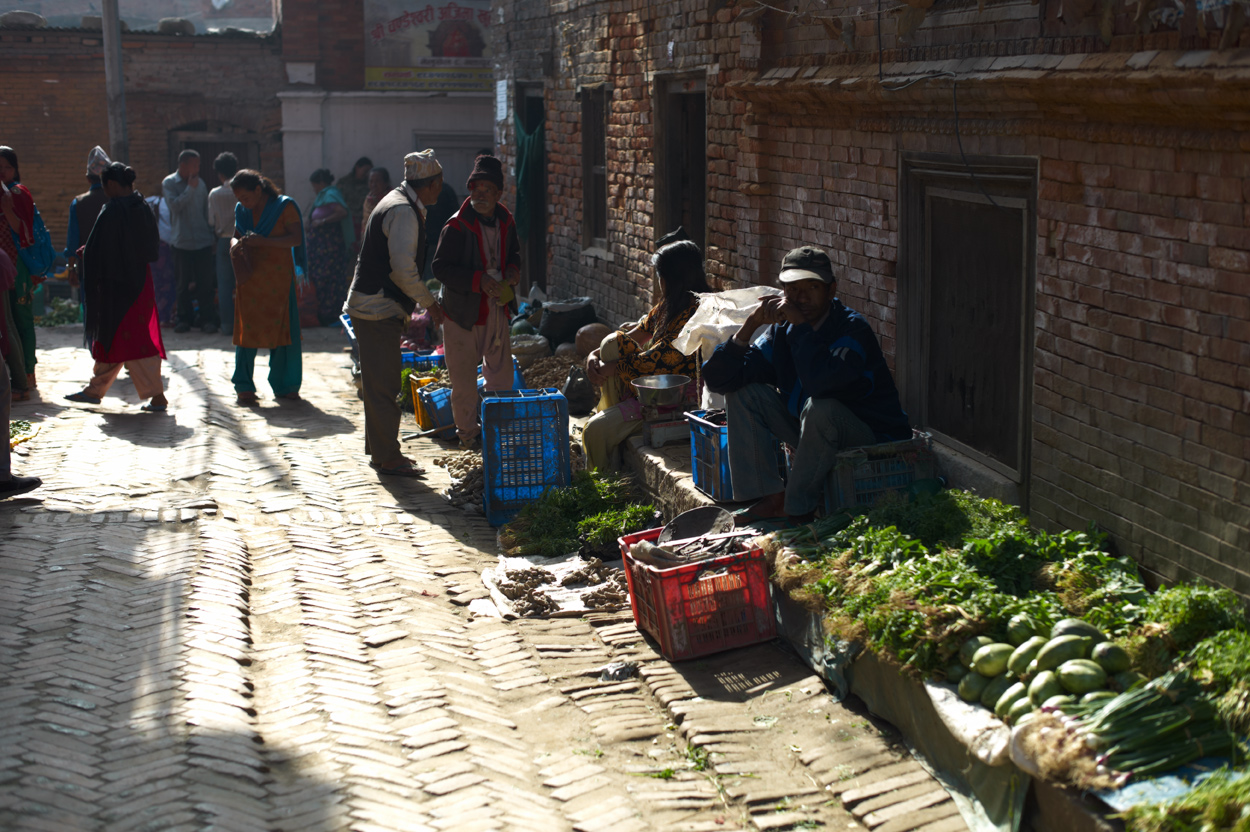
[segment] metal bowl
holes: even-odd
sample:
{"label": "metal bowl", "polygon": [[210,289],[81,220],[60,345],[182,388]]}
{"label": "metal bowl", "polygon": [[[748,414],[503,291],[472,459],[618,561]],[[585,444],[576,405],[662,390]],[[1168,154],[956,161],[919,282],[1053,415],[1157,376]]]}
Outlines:
{"label": "metal bowl", "polygon": [[691,378],[683,375],[671,374],[639,377],[631,382],[637,392],[638,398],[643,406],[667,407],[676,405],[683,399],[685,387],[691,382]]}

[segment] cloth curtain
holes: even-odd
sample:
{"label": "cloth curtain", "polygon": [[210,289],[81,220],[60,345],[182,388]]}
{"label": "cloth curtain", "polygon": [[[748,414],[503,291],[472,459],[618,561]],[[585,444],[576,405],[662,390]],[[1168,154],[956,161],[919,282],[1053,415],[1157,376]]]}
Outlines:
{"label": "cloth curtain", "polygon": [[519,238],[527,241],[530,231],[530,213],[529,206],[532,200],[542,197],[534,192],[542,183],[545,149],[544,125],[540,124],[533,132],[526,132],[521,121],[519,114],[514,113],[514,123],[517,149],[516,170],[517,194],[515,216]]}

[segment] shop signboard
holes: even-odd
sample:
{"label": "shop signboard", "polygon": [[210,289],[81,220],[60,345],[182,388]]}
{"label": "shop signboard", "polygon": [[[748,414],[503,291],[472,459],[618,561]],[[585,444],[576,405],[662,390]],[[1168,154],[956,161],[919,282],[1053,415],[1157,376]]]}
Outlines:
{"label": "shop signboard", "polygon": [[487,28],[490,21],[490,0],[464,0],[421,4],[415,0],[365,0],[365,89],[440,92],[491,92],[493,85],[492,61]]}

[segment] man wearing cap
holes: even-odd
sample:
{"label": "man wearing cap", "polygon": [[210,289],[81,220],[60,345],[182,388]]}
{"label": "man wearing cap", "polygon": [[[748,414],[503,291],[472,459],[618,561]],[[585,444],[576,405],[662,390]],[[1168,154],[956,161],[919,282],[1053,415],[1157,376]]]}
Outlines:
{"label": "man wearing cap", "polygon": [[78,286],[78,249],[84,245],[92,229],[99,214],[109,199],[102,186],[100,175],[111,162],[107,154],[99,145],[92,149],[87,160],[86,177],[89,183],[89,190],[76,196],[70,204],[66,246],[63,253],[69,265],[69,278],[72,286]]}
{"label": "man wearing cap", "polygon": [[398,437],[401,415],[397,399],[400,392],[402,365],[400,340],[412,312],[419,305],[430,312],[436,324],[442,321],[442,310],[420,277],[427,249],[426,206],[436,200],[442,188],[443,170],[432,149],[405,156],[405,181],[380,200],[364,225],[360,253],[344,310],[351,318],[358,346],[365,416],[366,451],[371,457],[371,466],[381,474],[412,477],[420,476],[425,472],[402,454]]}
{"label": "man wearing cap", "polygon": [[509,320],[515,309],[515,286],[519,283],[521,258],[519,240],[512,214],[499,202],[504,184],[501,162],[497,157],[479,154],[467,183],[469,197],[444,227],[433,260],[433,274],[442,284],[440,299],[446,318],[443,330],[447,367],[452,386],[452,409],[462,448],[476,447],[480,441],[477,411],[476,367],[481,363],[486,391],[511,390],[514,374],[510,345]]}
{"label": "man wearing cap", "polygon": [[[729,462],[735,501],[759,501],[745,514],[748,521],[785,515],[795,522],[809,522],[821,500],[825,479],[835,462],[836,454],[847,448],[910,438],[911,431],[893,379],[876,338],[865,318],[838,301],[832,265],[825,251],[809,246],[793,249],[784,259],[779,277],[784,295],[766,297],[730,341],[718,347],[702,369],[708,389],[727,396]],[[774,440],[796,448],[788,481],[784,485],[778,473]],[[752,345],[749,338],[763,326],[769,327]]]}

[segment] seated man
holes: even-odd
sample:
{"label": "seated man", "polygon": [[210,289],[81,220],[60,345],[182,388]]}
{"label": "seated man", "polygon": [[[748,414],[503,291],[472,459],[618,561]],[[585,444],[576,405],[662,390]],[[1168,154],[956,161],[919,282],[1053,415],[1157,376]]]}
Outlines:
{"label": "seated man", "polygon": [[[735,501],[760,500],[745,515],[751,520],[786,515],[796,522],[809,522],[820,502],[824,483],[838,452],[853,447],[910,438],[911,431],[895,385],[876,338],[865,318],[842,304],[835,296],[835,279],[828,254],[814,247],[798,247],[785,256],[779,278],[785,295],[766,297],[730,341],[718,347],[702,369],[708,389],[727,394],[728,448],[732,483]],[[784,491],[774,448],[774,439],[797,448]],[[749,338],[762,325],[770,328],[752,345]]]}

